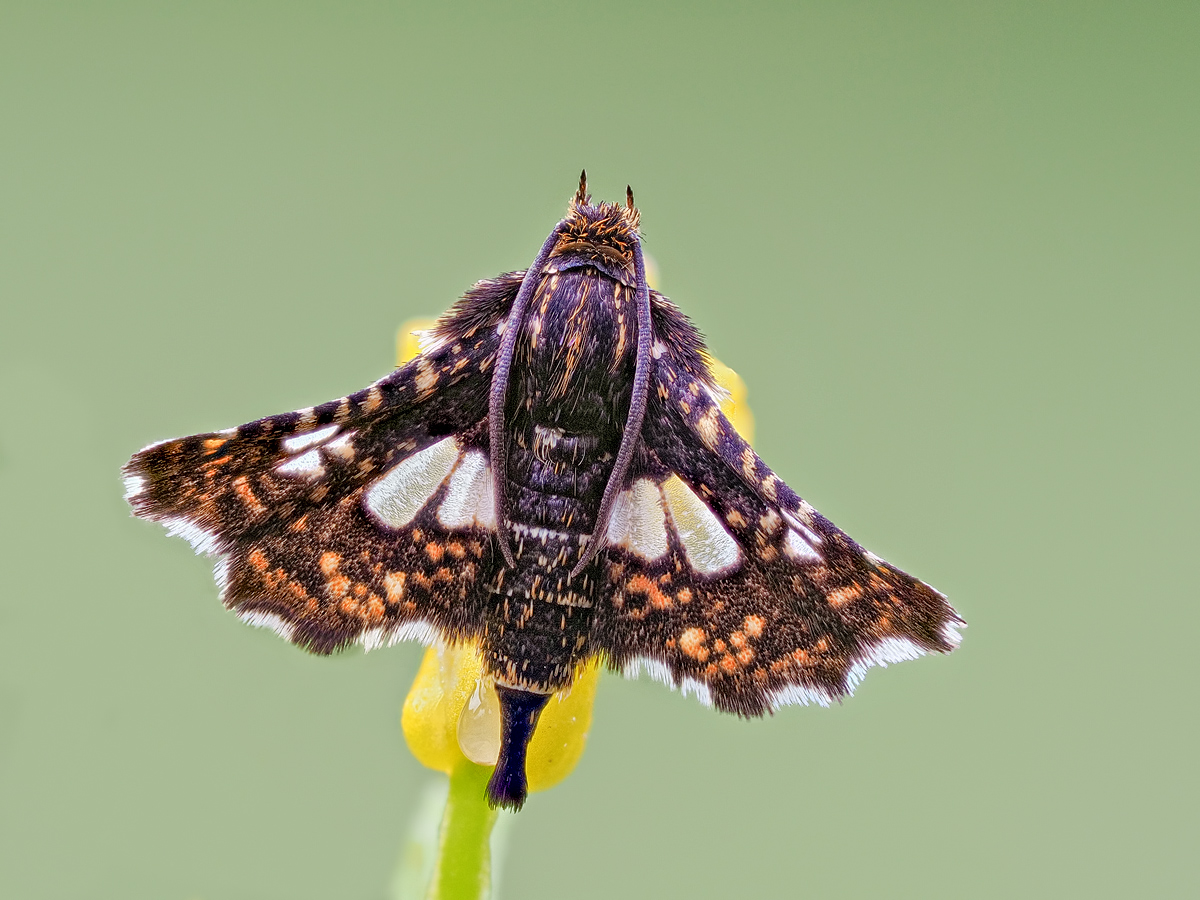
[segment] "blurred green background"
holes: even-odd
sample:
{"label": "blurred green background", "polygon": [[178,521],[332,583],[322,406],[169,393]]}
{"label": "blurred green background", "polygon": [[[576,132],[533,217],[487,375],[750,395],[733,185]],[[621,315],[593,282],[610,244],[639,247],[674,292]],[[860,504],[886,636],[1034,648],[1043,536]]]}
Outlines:
{"label": "blurred green background", "polygon": [[602,683],[589,750],[574,775],[519,814],[504,867],[504,897],[1196,897],[1197,482],[1200,253],[1200,6],[1194,3],[456,4],[0,4],[0,637],[0,896],[16,898],[383,898],[411,814],[432,777],[407,754],[397,722],[419,647],[317,660],[238,622],[218,604],[209,561],[127,513],[117,467],[148,441],[222,427],[344,395],[389,370],[398,323],[442,310],[477,279],[528,265],[587,166],[596,197],[616,199],[631,182],[664,286],[749,384],[762,456],[804,496],[867,546],[944,590],[971,624],[960,652],[872,673],[852,701],[835,710],[793,709],[754,723],[717,715],[648,681]]}

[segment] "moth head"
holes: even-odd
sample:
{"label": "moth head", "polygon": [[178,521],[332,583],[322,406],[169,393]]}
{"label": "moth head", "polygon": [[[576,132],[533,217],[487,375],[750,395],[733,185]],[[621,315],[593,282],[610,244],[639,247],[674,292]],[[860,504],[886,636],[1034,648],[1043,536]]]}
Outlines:
{"label": "moth head", "polygon": [[558,228],[558,240],[549,256],[577,265],[592,265],[628,283],[633,283],[635,268],[635,257],[639,244],[640,213],[634,205],[632,188],[627,187],[626,203],[622,204],[603,202],[594,203],[587,191],[586,172],[582,172],[578,189],[570,201],[566,217]]}

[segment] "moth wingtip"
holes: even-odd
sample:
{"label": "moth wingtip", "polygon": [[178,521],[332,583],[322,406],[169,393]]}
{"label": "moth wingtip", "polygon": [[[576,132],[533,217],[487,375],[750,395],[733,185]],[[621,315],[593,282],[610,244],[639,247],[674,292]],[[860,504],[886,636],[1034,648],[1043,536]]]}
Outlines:
{"label": "moth wingtip", "polygon": [[940,630],[940,636],[947,646],[947,650],[951,651],[957,648],[962,642],[963,636],[960,630],[967,627],[967,623],[960,618],[956,617],[943,623]]}
{"label": "moth wingtip", "polygon": [[147,477],[132,469],[128,465],[122,470],[123,474],[122,478],[124,489],[124,499],[132,504],[145,492],[148,485]]}

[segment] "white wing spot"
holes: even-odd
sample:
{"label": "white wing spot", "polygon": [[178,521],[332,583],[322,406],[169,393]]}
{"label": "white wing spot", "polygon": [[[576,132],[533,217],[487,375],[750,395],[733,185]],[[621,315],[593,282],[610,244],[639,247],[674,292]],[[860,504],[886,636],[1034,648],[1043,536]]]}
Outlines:
{"label": "white wing spot", "polygon": [[607,532],[608,545],[625,549],[648,560],[655,560],[668,552],[665,516],[661,493],[655,484],[647,479],[638,479],[631,488],[622,492],[614,505]]}
{"label": "white wing spot", "polygon": [[795,529],[799,534],[811,547],[815,548],[820,546],[822,542],[822,537],[801,521],[798,517],[787,510],[781,510],[783,517],[793,529]]}
{"label": "white wing spot", "polygon": [[484,454],[479,451],[471,451],[464,455],[451,476],[447,491],[438,511],[438,519],[446,528],[469,528],[474,526],[495,529],[495,507],[492,472]]}
{"label": "white wing spot", "polygon": [[285,475],[312,478],[323,476],[324,472],[320,451],[314,448],[306,452],[290,458],[276,466],[276,471]]}
{"label": "white wing spot", "polygon": [[742,557],[739,545],[708,506],[677,475],[673,475],[662,485],[662,492],[689,562],[696,571],[706,575],[724,571],[736,566]]}
{"label": "white wing spot", "polygon": [[352,431],[343,434],[325,445],[323,449],[347,461],[354,459],[355,452],[352,441],[355,436],[356,432]]}
{"label": "white wing spot", "polygon": [[310,432],[298,434],[282,440],[282,449],[287,453],[292,454],[300,452],[323,442],[334,435],[340,428],[336,425],[329,425]]}
{"label": "white wing spot", "polygon": [[458,447],[453,437],[448,437],[404,459],[375,481],[367,491],[364,500],[366,508],[387,527],[400,528],[409,524],[450,473],[459,455]]}
{"label": "white wing spot", "polygon": [[823,557],[806,539],[803,535],[794,528],[790,528],[787,533],[784,545],[784,549],[787,554],[798,561],[808,563],[818,563],[823,562]]}

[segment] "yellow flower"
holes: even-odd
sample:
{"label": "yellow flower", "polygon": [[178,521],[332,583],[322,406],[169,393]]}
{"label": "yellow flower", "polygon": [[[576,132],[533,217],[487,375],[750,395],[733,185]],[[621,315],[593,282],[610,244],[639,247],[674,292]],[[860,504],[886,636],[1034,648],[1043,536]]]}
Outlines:
{"label": "yellow flower", "polygon": [[746,401],[747,389],[743,380],[736,372],[714,357],[706,355],[706,361],[719,386],[727,391],[727,395],[720,404],[722,412],[742,437],[749,443],[753,443],[754,431],[754,417]]}
{"label": "yellow flower", "polygon": [[[754,418],[746,402],[747,389],[745,383],[736,372],[710,355],[706,354],[705,360],[717,383],[728,392],[728,396],[721,402],[721,410],[742,437],[749,443],[753,443],[754,427]],[[644,253],[644,259],[647,282],[652,289],[658,290],[660,286],[660,272],[656,261],[650,254]]]}
{"label": "yellow flower", "polygon": [[[452,646],[438,646],[428,648],[403,708],[402,725],[410,750],[424,766],[450,774],[467,762],[485,766],[494,766],[500,746],[500,708],[491,679],[484,674],[477,644],[469,643]],[[526,770],[530,791],[546,790],[565,778],[573,769],[584,751],[599,674],[599,663],[594,660],[580,670],[569,690],[553,696],[541,715],[528,749]]]}

